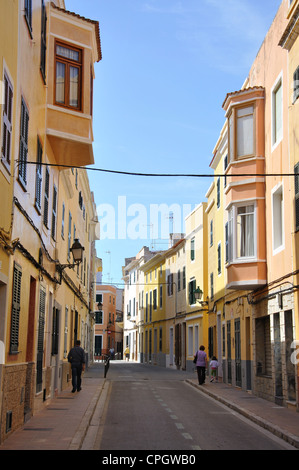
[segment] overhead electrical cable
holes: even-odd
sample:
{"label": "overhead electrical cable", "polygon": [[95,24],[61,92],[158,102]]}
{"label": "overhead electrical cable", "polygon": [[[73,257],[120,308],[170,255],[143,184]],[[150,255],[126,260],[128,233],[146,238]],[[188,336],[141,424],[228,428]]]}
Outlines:
{"label": "overhead electrical cable", "polygon": [[[56,167],[68,169],[77,169],[81,170],[101,172],[124,175],[130,176],[153,177],[183,177],[204,178],[227,177],[290,177],[299,176],[299,174],[295,173],[254,173],[222,174],[205,174],[165,173],[153,173],[133,172],[117,170],[105,169],[102,168],[74,166],[62,164],[57,164],[42,162],[42,163],[34,161],[28,161],[24,163],[26,164],[30,164],[46,166],[51,167]],[[24,164],[22,160],[17,160],[16,163],[20,164]]]}

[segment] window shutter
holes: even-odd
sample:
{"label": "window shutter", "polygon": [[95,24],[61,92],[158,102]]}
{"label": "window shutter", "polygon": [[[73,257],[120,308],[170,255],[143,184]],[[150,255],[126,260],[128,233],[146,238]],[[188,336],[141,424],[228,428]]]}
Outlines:
{"label": "window shutter", "polygon": [[49,182],[50,176],[48,167],[47,169],[46,167],[45,184],[44,205],[44,224],[47,228],[48,226],[48,222],[49,204]]}
{"label": "window shutter", "polygon": [[59,311],[58,309],[54,307],[53,310],[53,315],[52,334],[52,355],[56,355],[58,354],[59,336]]}
{"label": "window shutter", "polygon": [[41,53],[40,68],[44,81],[46,80],[46,44],[47,40],[46,33],[46,27],[47,21],[46,8],[44,2],[44,0],[42,0],[41,24]]}
{"label": "window shutter", "polygon": [[28,139],[29,119],[29,115],[28,110],[23,98],[22,97],[21,107],[21,111],[20,134],[20,138],[19,161],[19,178],[22,184],[26,187],[27,181],[27,166],[28,144]]}
{"label": "window shutter", "polygon": [[293,102],[297,101],[296,100],[299,96],[299,67],[298,67],[295,72],[294,75],[294,91]]}
{"label": "window shutter", "polygon": [[42,152],[43,152],[41,144],[39,139],[37,139],[37,156],[36,177],[36,194],[35,199],[36,207],[37,207],[40,212],[41,210],[41,197],[42,177]]}
{"label": "window shutter", "polygon": [[192,305],[193,303],[193,282],[192,280],[189,284],[189,304]]}
{"label": "window shutter", "polygon": [[30,32],[32,33],[32,0],[25,0],[25,15]]}
{"label": "window shutter", "polygon": [[53,192],[53,196],[52,215],[52,220],[51,235],[54,240],[55,240],[56,230],[57,209],[57,189],[54,184]]}
{"label": "window shutter", "polygon": [[19,340],[19,322],[20,318],[21,298],[21,284],[22,270],[15,262],[14,266],[13,279],[13,287],[12,304],[11,327],[10,348],[10,352],[13,353],[18,352]]}
{"label": "window shutter", "polygon": [[11,157],[10,159],[11,147],[12,123],[12,111],[13,93],[12,86],[8,78],[5,73],[4,78],[4,95],[3,118],[3,127],[2,150],[2,158],[7,165],[10,165]]}

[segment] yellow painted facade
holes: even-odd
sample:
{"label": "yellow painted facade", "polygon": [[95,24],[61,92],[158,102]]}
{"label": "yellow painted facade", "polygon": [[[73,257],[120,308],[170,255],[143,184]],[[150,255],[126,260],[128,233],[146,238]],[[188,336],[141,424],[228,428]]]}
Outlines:
{"label": "yellow painted facade", "polygon": [[[296,176],[291,183],[292,193],[294,195],[294,215],[290,218],[292,225],[292,246],[294,262],[293,267],[295,272],[294,277],[294,283],[297,287],[299,283],[298,267],[299,269],[299,207],[298,203],[299,187],[298,183],[299,163],[299,143],[298,139],[299,119],[299,63],[298,59],[299,55],[299,0],[296,0],[291,2],[287,15],[287,25],[280,40],[279,45],[287,51],[288,57],[288,74],[289,80],[288,87],[289,93],[288,98],[289,120],[289,144],[290,166],[290,172],[294,171]],[[291,353],[295,353],[296,347],[296,343],[292,344],[294,340],[298,341],[299,335],[299,301],[298,290],[294,291],[294,316],[295,330],[288,340]],[[299,364],[297,364],[296,370],[297,400],[297,411],[299,408]]]}
{"label": "yellow painted facade", "polygon": [[[1,212],[0,283],[1,306],[0,345],[1,366],[0,421],[1,427],[0,442],[20,426],[59,390],[68,386],[71,378],[66,354],[76,339],[80,339],[88,361],[93,359],[93,316],[95,297],[94,280],[96,269],[95,241],[98,237],[96,207],[90,187],[86,170],[79,168],[93,162],[92,141],[92,91],[94,75],[94,63],[101,59],[101,52],[98,22],[86,19],[65,10],[64,0],[48,1],[9,2],[1,0],[0,62],[1,80],[8,77],[12,93],[12,120],[11,157],[1,161],[1,196],[6,209]],[[82,262],[79,267],[68,267],[73,261],[70,249],[75,239],[79,239],[84,249]],[[5,134],[4,119],[2,119],[0,134],[2,143]],[[71,67],[73,80],[72,87],[68,81]]]}
{"label": "yellow painted facade", "polygon": [[[187,359],[191,365],[195,353],[199,346],[204,345],[207,352],[208,344],[208,270],[207,235],[207,215],[206,213],[207,203],[203,202],[196,207],[185,219],[186,233],[186,327],[187,335],[186,339],[187,347]],[[198,287],[202,292],[201,302],[195,300],[194,291]]]}
{"label": "yellow painted facade", "polygon": [[143,361],[159,365],[165,365],[166,345],[166,326],[165,322],[166,310],[166,288],[165,265],[165,252],[158,253],[139,268],[144,273],[144,292],[143,323],[141,327],[142,343]]}
{"label": "yellow painted facade", "polygon": [[183,369],[186,368],[186,327],[186,263],[185,238],[179,240],[175,240],[173,246],[165,252],[165,276],[166,288],[165,297],[166,319],[166,366]]}

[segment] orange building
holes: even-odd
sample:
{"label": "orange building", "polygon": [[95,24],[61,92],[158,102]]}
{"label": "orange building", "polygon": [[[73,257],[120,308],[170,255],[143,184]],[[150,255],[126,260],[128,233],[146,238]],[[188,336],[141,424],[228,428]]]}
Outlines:
{"label": "orange building", "polygon": [[[253,354],[251,359],[252,389],[255,394],[281,405],[294,406],[296,402],[296,370],[290,359],[292,342],[295,337],[295,327],[298,320],[294,314],[299,310],[294,308],[296,279],[293,253],[294,211],[294,180],[287,176],[293,172],[294,158],[290,159],[289,112],[290,89],[287,51],[278,45],[287,27],[290,5],[289,0],[283,0],[241,90],[227,94],[223,105],[227,120],[228,153],[226,175],[226,209],[228,213],[228,230],[227,290],[225,318],[227,348],[233,352],[235,371],[239,369],[238,380],[233,376],[232,383],[245,387],[246,350],[252,346]],[[250,310],[252,334],[248,335],[242,324]],[[239,290],[240,300],[236,299]]]}
{"label": "orange building", "polygon": [[96,303],[98,308],[95,312],[95,328],[94,333],[95,337],[94,341],[95,349],[94,353],[95,359],[100,359],[102,356],[109,355],[109,351],[113,348],[115,352],[119,352],[118,340],[116,343],[116,317],[117,295],[117,290],[114,286],[108,285],[97,285],[96,290]]}

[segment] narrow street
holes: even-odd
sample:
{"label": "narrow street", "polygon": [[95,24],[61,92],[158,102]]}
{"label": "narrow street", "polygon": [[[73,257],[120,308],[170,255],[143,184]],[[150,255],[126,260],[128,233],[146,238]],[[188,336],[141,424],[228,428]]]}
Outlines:
{"label": "narrow street", "polygon": [[102,417],[98,430],[94,450],[183,450],[187,451],[208,450],[279,450],[292,449],[292,447],[218,402],[186,383],[185,379],[194,378],[194,373],[166,369],[142,364],[117,362],[111,362],[107,375],[108,392]]}

